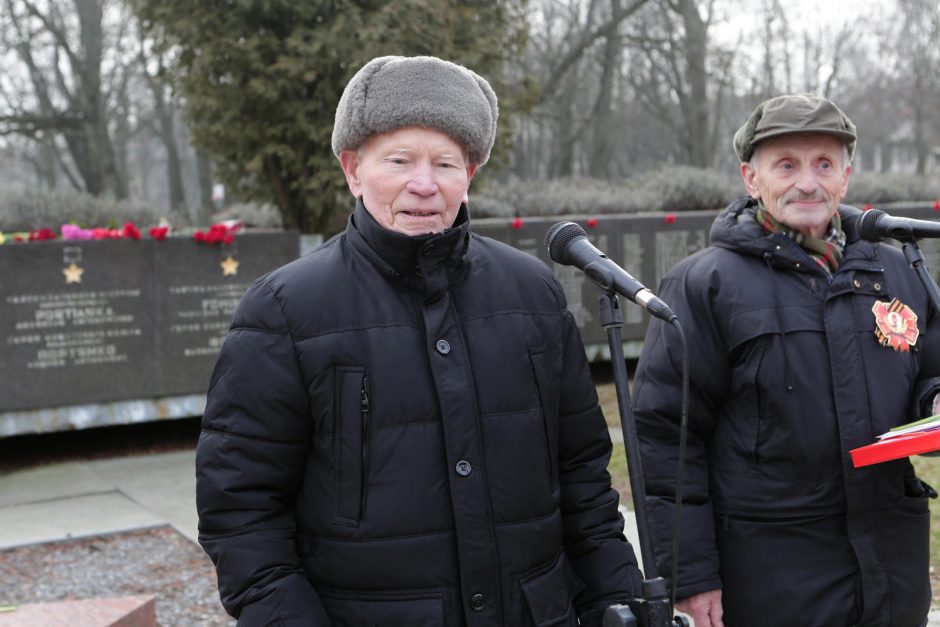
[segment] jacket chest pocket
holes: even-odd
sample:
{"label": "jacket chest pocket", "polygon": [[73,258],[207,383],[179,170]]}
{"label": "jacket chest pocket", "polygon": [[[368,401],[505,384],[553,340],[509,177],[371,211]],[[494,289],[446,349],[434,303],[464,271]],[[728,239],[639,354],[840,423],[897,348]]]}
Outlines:
{"label": "jacket chest pocket", "polygon": [[557,485],[558,430],[558,408],[559,402],[558,377],[553,375],[555,362],[559,357],[558,353],[545,347],[529,348],[529,357],[538,393],[548,451],[550,471],[553,485]]}
{"label": "jacket chest pocket", "polygon": [[370,412],[368,378],[364,368],[356,367],[337,367],[335,373],[333,447],[333,467],[335,479],[335,513],[333,519],[334,524],[358,526],[365,508],[369,461],[369,416]]}

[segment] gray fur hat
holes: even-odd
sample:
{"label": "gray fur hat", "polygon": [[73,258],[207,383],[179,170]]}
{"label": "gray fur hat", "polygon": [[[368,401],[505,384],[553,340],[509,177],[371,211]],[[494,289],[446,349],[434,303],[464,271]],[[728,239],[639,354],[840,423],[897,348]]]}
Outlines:
{"label": "gray fur hat", "polygon": [[488,160],[495,138],[498,110],[496,95],[486,80],[467,68],[435,57],[425,56],[413,57],[385,56],[372,59],[355,74],[347,85],[337,107],[332,137],[332,149],[338,157],[341,151],[359,148],[370,136],[411,126],[425,127],[440,131],[450,136],[467,151],[470,162],[482,165]]}

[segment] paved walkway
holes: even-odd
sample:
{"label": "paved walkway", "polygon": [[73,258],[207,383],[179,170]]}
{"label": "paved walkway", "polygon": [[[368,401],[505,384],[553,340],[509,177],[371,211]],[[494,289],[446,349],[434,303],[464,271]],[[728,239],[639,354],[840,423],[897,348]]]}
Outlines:
{"label": "paved walkway", "polygon": [[197,521],[195,506],[194,450],[179,452],[91,461],[55,464],[16,472],[0,477],[0,549],[76,537],[117,532],[169,524],[195,543],[197,536]]}
{"label": "paved walkway", "polygon": [[[195,505],[194,450],[176,452],[82,462],[68,462],[15,472],[0,477],[0,549],[85,536],[113,533],[168,524],[195,543],[197,538],[197,520]],[[626,535],[639,553],[638,537],[633,512],[623,510],[627,523]],[[940,611],[931,612],[929,627],[940,627]]]}

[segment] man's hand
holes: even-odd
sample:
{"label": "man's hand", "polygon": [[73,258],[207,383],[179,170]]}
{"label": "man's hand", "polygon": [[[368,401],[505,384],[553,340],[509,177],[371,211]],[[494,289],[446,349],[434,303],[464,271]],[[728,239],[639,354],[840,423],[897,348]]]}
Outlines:
{"label": "man's hand", "polygon": [[721,598],[721,589],[717,589],[695,595],[691,597],[677,601],[676,609],[690,616],[694,622],[694,627],[725,627],[722,620],[723,612]]}

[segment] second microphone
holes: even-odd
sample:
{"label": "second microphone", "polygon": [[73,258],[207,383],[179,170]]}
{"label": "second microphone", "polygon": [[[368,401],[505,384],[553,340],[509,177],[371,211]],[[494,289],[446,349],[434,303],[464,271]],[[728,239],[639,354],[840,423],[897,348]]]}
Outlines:
{"label": "second microphone", "polygon": [[546,232],[545,244],[550,257],[554,262],[579,268],[599,286],[603,289],[616,292],[642,307],[653,316],[669,323],[678,318],[668,306],[641,283],[590,243],[583,228],[574,222],[558,222]]}

